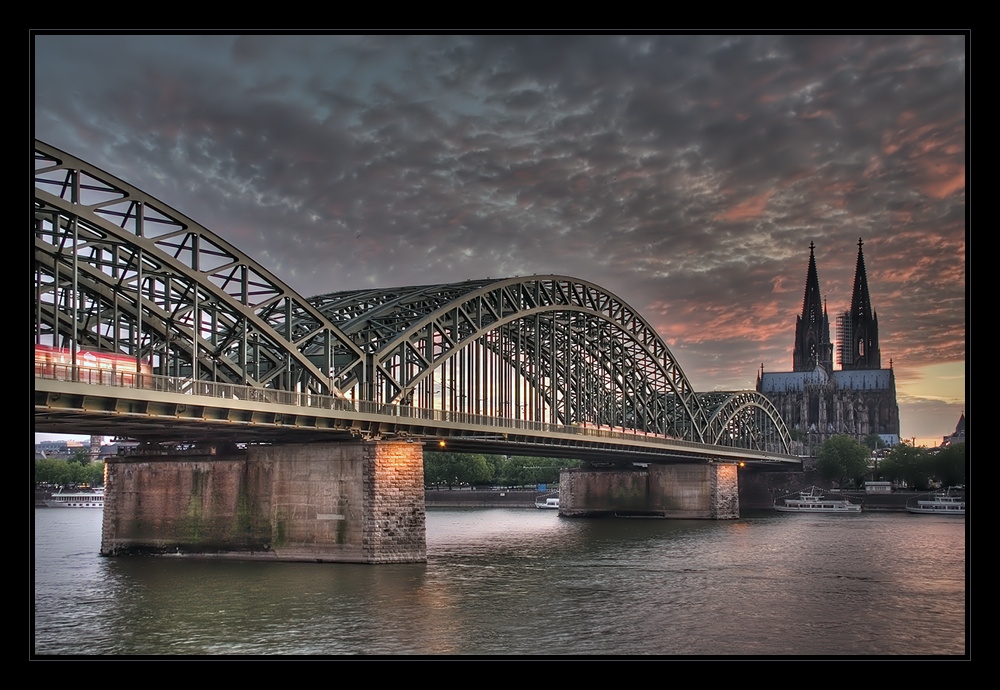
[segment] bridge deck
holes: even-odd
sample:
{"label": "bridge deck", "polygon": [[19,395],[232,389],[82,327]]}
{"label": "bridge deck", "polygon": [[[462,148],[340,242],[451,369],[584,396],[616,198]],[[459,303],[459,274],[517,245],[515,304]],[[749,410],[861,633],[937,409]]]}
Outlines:
{"label": "bridge deck", "polygon": [[398,405],[386,405],[209,382],[149,375],[136,378],[136,387],[36,377],[34,383],[35,427],[38,432],[92,434],[96,426],[106,433],[165,442],[231,442],[292,443],[365,437],[444,441],[446,449],[457,452],[479,452],[595,459],[633,459],[648,462],[697,462],[709,459],[739,461],[764,465],[797,466],[800,458],[771,452],[696,443],[621,429],[568,426]]}

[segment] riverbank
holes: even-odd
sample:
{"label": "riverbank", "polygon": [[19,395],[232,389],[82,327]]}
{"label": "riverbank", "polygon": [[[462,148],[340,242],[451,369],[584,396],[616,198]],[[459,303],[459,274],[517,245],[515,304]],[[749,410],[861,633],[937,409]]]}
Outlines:
{"label": "riverbank", "polygon": [[[541,493],[528,490],[507,491],[462,489],[450,491],[446,490],[425,490],[425,504],[427,508],[442,507],[475,507],[533,508],[537,497],[544,495],[553,495],[554,492]],[[869,494],[863,491],[841,491],[831,493],[830,496],[840,496],[853,503],[862,505],[862,510],[870,512],[906,512],[907,503],[914,503],[918,497],[926,497],[929,492],[895,492],[888,494]],[[794,497],[796,491],[772,491],[764,492],[754,491],[740,492],[740,508],[746,510],[771,509],[776,501],[781,501],[787,495]]]}
{"label": "riverbank", "polygon": [[[536,497],[558,495],[555,491],[542,493],[532,490],[474,490],[468,489],[444,490],[429,490],[425,490],[425,506],[429,508],[441,507],[498,508],[534,508]],[[878,512],[905,512],[907,502],[913,503],[920,497],[926,497],[929,492],[895,492],[888,494],[868,494],[863,491],[842,491],[837,494],[854,503],[861,504],[863,511]],[[740,496],[740,508],[746,510],[771,509],[777,500],[781,500],[787,495],[793,495],[796,490],[780,490],[759,491],[741,487]],[[35,491],[34,507],[45,507],[46,492]]]}
{"label": "riverbank", "polygon": [[467,489],[445,490],[434,490],[426,489],[425,494],[425,507],[467,507],[534,508],[536,497],[558,494],[554,492],[541,493],[534,490],[475,490]]}
{"label": "riverbank", "polygon": [[[425,506],[430,507],[494,507],[517,508],[533,508],[536,497],[548,495],[558,495],[552,492],[540,493],[534,490],[472,490],[468,489],[444,490],[433,490],[427,489],[425,493]],[[52,492],[36,490],[34,494],[34,508],[46,508],[45,500],[51,497]]]}

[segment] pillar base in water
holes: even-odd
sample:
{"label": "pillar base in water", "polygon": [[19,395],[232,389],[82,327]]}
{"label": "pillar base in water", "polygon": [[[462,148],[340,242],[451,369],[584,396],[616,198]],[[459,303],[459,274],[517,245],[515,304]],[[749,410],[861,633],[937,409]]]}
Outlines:
{"label": "pillar base in water", "polygon": [[422,444],[392,441],[355,441],[351,442],[276,446],[253,446],[239,454],[223,456],[191,455],[124,457],[107,461],[101,554],[109,556],[155,553],[294,561],[377,563],[426,562],[426,542]]}
{"label": "pillar base in water", "polygon": [[705,464],[648,465],[644,467],[616,468],[580,468],[565,470],[560,474],[560,515],[568,517],[607,516],[642,516],[684,519],[739,519],[738,467],[731,463],[709,463]]}

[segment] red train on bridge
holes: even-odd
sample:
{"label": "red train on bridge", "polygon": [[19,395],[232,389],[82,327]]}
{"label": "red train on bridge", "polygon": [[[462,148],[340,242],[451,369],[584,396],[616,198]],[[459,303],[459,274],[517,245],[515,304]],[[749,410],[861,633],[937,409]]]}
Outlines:
{"label": "red train on bridge", "polygon": [[76,380],[87,383],[124,386],[130,387],[148,385],[149,378],[144,385],[143,377],[153,375],[152,366],[146,362],[137,362],[135,357],[117,353],[83,350],[77,350],[75,361],[71,350],[56,348],[48,345],[36,344],[34,348],[34,367],[36,376],[47,378],[65,380]]}

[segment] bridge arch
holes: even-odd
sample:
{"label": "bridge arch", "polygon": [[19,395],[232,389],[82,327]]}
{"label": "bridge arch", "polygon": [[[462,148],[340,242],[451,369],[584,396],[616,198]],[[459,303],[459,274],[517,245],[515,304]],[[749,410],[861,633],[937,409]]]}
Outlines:
{"label": "bridge arch", "polygon": [[[196,222],[117,177],[37,140],[34,149],[34,281],[35,315],[34,343],[74,351],[95,350],[132,358],[162,374],[287,390],[339,394],[339,380],[362,362],[361,352],[311,305],[260,264]],[[320,344],[325,357],[309,357],[304,352]]]}
{"label": "bridge arch", "polygon": [[705,408],[711,410],[706,435],[705,442],[715,445],[765,450],[779,448],[785,453],[789,452],[790,434],[778,410],[769,399],[756,391],[717,392],[701,395]]}
{"label": "bridge arch", "polygon": [[701,442],[708,418],[686,376],[654,329],[628,303],[593,283],[569,277],[549,275],[321,295],[310,300],[370,355],[372,377],[368,382],[350,381],[359,387],[358,397],[390,404],[406,404],[532,421],[625,428]]}
{"label": "bridge arch", "polygon": [[702,443],[753,448],[777,445],[778,452],[788,452],[790,437],[780,416],[767,399],[752,391],[697,394],[663,340],[635,309],[599,285],[575,278],[554,275],[468,281],[459,283],[332,293],[305,299],[249,256],[175,209],[110,174],[37,140],[34,149],[34,344],[78,352],[92,350],[129,358],[161,375],[327,395],[396,407],[401,405],[522,421],[614,428]]}

